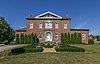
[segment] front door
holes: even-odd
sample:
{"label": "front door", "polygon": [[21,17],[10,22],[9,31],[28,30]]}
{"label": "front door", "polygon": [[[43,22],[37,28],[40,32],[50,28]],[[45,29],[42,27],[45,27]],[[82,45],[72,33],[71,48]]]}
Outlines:
{"label": "front door", "polygon": [[50,32],[46,32],[45,36],[46,35],[45,37],[46,41],[52,41],[52,33]]}

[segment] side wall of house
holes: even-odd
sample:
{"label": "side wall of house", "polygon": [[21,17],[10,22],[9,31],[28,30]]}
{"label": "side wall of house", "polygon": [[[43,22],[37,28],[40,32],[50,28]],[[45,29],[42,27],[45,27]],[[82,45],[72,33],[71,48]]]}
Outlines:
{"label": "side wall of house", "polygon": [[70,31],[70,33],[75,33],[76,32],[77,33],[86,34],[86,36],[85,40],[82,40],[82,43],[88,44],[88,39],[89,31],[84,31],[80,30],[82,31],[79,31],[75,30],[77,31],[73,30],[75,31]]}

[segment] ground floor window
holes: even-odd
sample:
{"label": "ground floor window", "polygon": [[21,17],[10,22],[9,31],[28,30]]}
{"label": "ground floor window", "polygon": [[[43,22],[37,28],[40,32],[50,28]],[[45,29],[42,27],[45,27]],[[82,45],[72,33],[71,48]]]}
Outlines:
{"label": "ground floor window", "polygon": [[86,40],[86,34],[82,34],[82,40]]}

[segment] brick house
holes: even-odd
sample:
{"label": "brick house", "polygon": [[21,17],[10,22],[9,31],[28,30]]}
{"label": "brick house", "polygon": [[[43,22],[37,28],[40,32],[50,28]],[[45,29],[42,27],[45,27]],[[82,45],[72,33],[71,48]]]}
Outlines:
{"label": "brick house", "polygon": [[58,41],[60,44],[61,38],[61,33],[69,33],[67,32],[72,33],[73,33],[77,32],[82,34],[82,42],[86,43],[87,45],[88,43],[88,39],[89,29],[71,29],[70,26],[70,18],[65,16],[60,16],[55,14],[51,12],[45,12],[45,13],[35,16],[31,16],[30,14],[30,16],[26,18],[26,28],[24,28],[16,30],[16,33],[19,34],[29,34],[33,32],[34,33],[36,33],[38,38],[39,38],[40,42],[52,41],[53,42]]}

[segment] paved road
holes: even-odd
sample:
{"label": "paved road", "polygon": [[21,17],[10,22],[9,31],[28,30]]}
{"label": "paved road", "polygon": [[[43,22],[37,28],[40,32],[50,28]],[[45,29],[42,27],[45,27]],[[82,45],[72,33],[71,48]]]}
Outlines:
{"label": "paved road", "polygon": [[7,50],[18,47],[22,46],[26,46],[28,44],[22,44],[20,45],[8,45],[0,46],[0,52]]}

